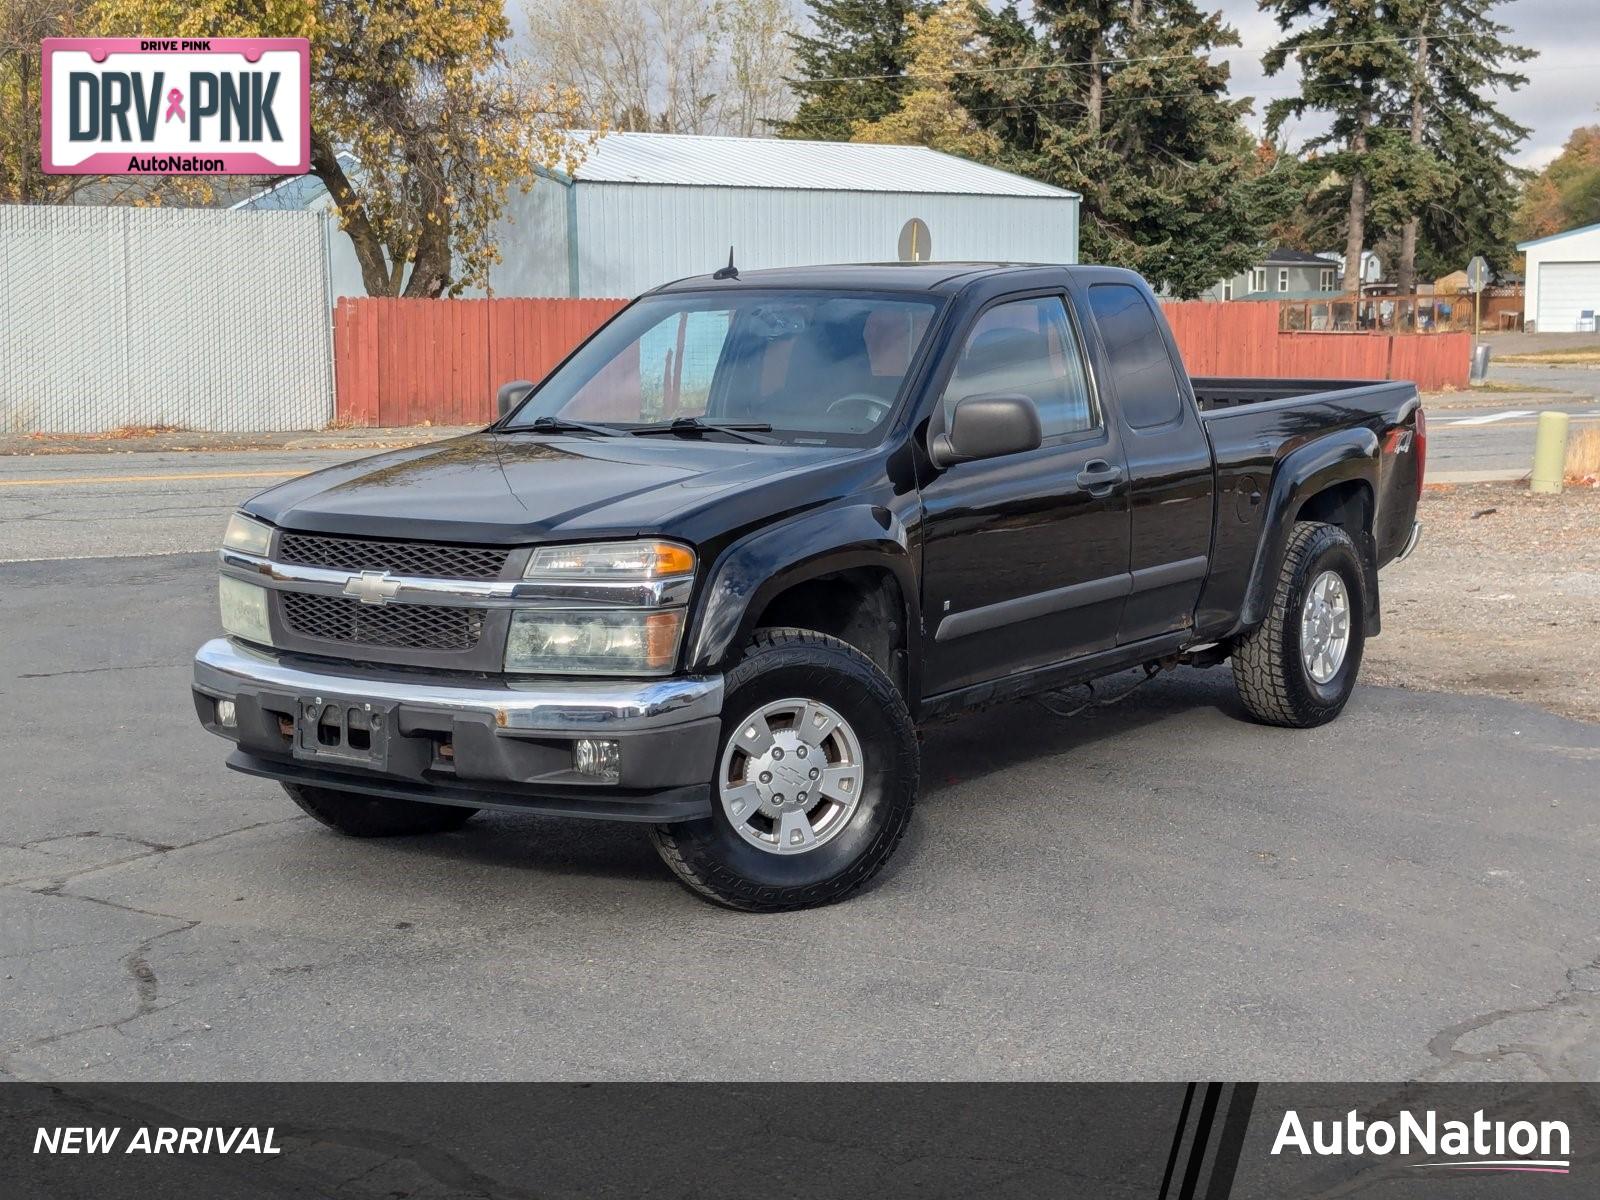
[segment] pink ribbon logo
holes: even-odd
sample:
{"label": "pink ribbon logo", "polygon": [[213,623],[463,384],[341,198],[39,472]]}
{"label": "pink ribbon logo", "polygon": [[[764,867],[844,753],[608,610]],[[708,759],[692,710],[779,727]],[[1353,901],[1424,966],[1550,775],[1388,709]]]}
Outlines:
{"label": "pink ribbon logo", "polygon": [[175,87],[168,94],[169,105],[163,122],[169,122],[175,117],[181,121],[186,121],[186,116],[182,106],[183,94],[181,90]]}

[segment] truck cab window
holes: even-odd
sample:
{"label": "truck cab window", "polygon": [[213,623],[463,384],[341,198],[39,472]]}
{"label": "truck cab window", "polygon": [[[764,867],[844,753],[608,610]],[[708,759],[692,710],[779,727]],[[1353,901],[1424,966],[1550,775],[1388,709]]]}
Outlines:
{"label": "truck cab window", "polygon": [[1080,349],[1060,297],[1046,296],[999,304],[982,314],[967,337],[942,401],[947,422],[957,400],[973,395],[1001,393],[1026,395],[1037,406],[1045,438],[1083,433],[1099,426]]}
{"label": "truck cab window", "polygon": [[1096,284],[1089,288],[1089,304],[1102,339],[1118,403],[1126,423],[1135,430],[1171,424],[1182,416],[1182,397],[1169,352],[1149,303],[1138,289],[1125,284]]}
{"label": "truck cab window", "polygon": [[779,441],[866,445],[880,438],[909,368],[938,308],[934,301],[816,290],[769,292],[731,288],[719,293],[668,293],[644,298],[613,320],[542,383],[508,428],[526,428],[542,416],[629,427],[692,416],[712,421],[766,423]]}

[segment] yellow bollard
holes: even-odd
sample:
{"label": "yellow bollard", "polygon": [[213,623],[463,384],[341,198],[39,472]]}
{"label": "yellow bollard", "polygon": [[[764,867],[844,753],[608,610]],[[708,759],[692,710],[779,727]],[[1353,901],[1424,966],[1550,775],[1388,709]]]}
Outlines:
{"label": "yellow bollard", "polygon": [[1560,494],[1562,489],[1569,430],[1569,415],[1562,412],[1546,411],[1539,414],[1530,490],[1535,493]]}

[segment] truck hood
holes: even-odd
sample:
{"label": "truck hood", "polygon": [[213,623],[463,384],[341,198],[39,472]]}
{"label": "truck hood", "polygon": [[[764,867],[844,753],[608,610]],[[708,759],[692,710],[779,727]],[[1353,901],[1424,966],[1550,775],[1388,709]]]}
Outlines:
{"label": "truck hood", "polygon": [[754,444],[663,436],[612,437],[486,432],[346,463],[305,475],[261,493],[244,506],[245,510],[280,527],[312,532],[505,544],[670,532],[693,540],[722,533],[782,511],[802,509],[840,494],[851,467],[872,454],[855,449]]}

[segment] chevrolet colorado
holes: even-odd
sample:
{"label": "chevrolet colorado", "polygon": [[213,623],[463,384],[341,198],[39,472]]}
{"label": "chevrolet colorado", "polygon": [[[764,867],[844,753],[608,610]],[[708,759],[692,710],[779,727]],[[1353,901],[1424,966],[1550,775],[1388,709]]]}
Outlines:
{"label": "chevrolet colorado", "polygon": [[732,907],[777,911],[835,901],[863,883],[888,860],[908,823],[918,788],[919,725],[982,704],[1056,689],[1130,668],[1231,662],[1242,706],[1260,722],[1307,728],[1335,718],[1352,692],[1366,638],[1379,632],[1379,568],[1413,548],[1426,445],[1423,409],[1410,383],[1188,378],[1155,298],[1137,275],[1112,268],[943,263],[796,268],[686,279],[647,293],[613,318],[539,383],[502,388],[502,417],[480,433],[320,470],[256,495],[229,523],[221,553],[221,637],[198,651],[192,691],[201,723],[234,744],[229,767],[279,781],[310,816],[349,835],[374,836],[453,830],[483,807],[644,822],[667,866],[696,893]]}

